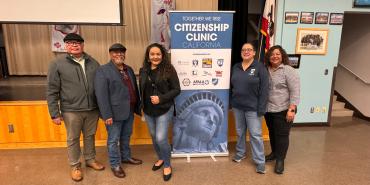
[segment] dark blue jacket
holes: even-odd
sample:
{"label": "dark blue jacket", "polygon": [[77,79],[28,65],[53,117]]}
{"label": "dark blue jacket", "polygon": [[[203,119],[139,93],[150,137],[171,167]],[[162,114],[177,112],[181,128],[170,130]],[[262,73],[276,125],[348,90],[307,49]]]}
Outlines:
{"label": "dark blue jacket", "polygon": [[265,66],[261,63],[256,60],[254,60],[250,66],[244,71],[241,63],[237,63],[237,64],[233,66],[231,79],[232,91],[231,103],[232,107],[246,111],[253,111],[257,112],[259,116],[262,116],[266,111],[267,100],[269,83],[269,79],[268,72]]}
{"label": "dark blue jacket", "polygon": [[[129,89],[123,82],[119,71],[117,67],[116,67],[111,60],[110,62],[104,65],[100,66],[96,72],[95,81],[95,92],[101,116],[105,120],[109,118],[113,118],[113,120],[126,120],[131,112],[130,109]],[[131,67],[127,66],[129,75],[134,88],[136,93],[137,101],[134,110],[135,114],[141,115],[141,111],[139,109],[140,101],[140,97],[138,93],[138,88],[135,75]]]}

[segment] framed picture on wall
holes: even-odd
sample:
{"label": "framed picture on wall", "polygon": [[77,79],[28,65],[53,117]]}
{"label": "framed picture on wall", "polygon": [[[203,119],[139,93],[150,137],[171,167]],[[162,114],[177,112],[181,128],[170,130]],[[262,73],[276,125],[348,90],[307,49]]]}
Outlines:
{"label": "framed picture on wall", "polygon": [[327,12],[316,12],[315,19],[315,24],[327,24],[329,19],[329,13]]}
{"label": "framed picture on wall", "polygon": [[294,68],[298,69],[300,65],[300,61],[301,55],[299,54],[288,54],[289,65],[293,67]]}
{"label": "framed picture on wall", "polygon": [[329,30],[328,29],[312,28],[298,28],[297,30],[296,45],[296,54],[310,54],[325,55],[327,51],[328,38],[328,34]]}
{"label": "framed picture on wall", "polygon": [[334,25],[342,25],[343,23],[344,14],[342,13],[331,13],[330,15],[330,19],[329,24]]}
{"label": "framed picture on wall", "polygon": [[315,12],[301,12],[300,23],[305,24],[311,24],[313,23],[314,13]]}
{"label": "framed picture on wall", "polygon": [[296,24],[298,23],[299,13],[300,12],[285,12],[285,24]]}
{"label": "framed picture on wall", "polygon": [[370,0],[354,0],[353,3],[353,7],[358,8],[358,7],[363,8],[370,8]]}

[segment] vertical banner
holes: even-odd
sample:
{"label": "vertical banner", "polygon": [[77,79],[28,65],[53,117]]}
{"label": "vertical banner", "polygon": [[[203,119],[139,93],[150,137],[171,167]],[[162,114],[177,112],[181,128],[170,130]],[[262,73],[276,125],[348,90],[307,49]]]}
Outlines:
{"label": "vertical banner", "polygon": [[152,0],[151,5],[151,42],[154,43],[159,43],[163,45],[168,51],[170,47],[169,23],[169,11],[174,10],[175,10],[175,0]]}
{"label": "vertical banner", "polygon": [[78,25],[51,25],[52,33],[52,39],[51,37],[52,43],[52,51],[55,52],[66,52],[65,47],[63,40],[65,36],[69,33],[74,33],[79,34],[80,30]]}
{"label": "vertical banner", "polygon": [[171,61],[177,71],[181,86],[181,93],[176,99],[176,116],[174,120],[173,131],[173,157],[198,156],[228,156],[227,144],[228,130],[228,114],[231,56],[233,12],[229,11],[225,12],[186,12],[170,11],[170,18],[171,42]]}

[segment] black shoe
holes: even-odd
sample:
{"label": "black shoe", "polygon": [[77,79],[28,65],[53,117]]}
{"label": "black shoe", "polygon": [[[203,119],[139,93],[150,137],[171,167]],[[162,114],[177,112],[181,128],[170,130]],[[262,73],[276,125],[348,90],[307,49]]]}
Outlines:
{"label": "black shoe", "polygon": [[114,175],[115,176],[119,178],[124,178],[125,177],[125,173],[121,167],[122,166],[118,166],[116,167],[112,167],[111,169]]}
{"label": "black shoe", "polygon": [[170,173],[166,175],[163,174],[163,177],[164,181],[169,181],[171,178],[172,174],[172,170],[171,168],[171,173]]}
{"label": "black shoe", "polygon": [[269,155],[265,156],[265,161],[267,162],[275,160],[276,158],[274,154],[274,153],[271,152]]}
{"label": "black shoe", "polygon": [[130,164],[135,165],[139,165],[143,163],[142,160],[134,158],[130,158],[126,160],[121,161],[123,162],[122,163]]}
{"label": "black shoe", "polygon": [[159,169],[163,166],[164,162],[162,162],[162,164],[158,166],[157,166],[154,164],[152,168],[153,171],[155,171]]}
{"label": "black shoe", "polygon": [[283,174],[284,168],[284,160],[276,160],[275,169],[275,173],[279,174]]}

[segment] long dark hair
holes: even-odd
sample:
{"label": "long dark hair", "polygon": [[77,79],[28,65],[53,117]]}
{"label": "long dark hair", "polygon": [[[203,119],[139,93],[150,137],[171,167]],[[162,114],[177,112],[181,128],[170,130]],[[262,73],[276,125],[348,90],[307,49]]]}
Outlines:
{"label": "long dark hair", "polygon": [[165,78],[166,73],[170,73],[174,71],[174,68],[170,62],[169,59],[166,49],[160,44],[158,43],[153,43],[148,46],[147,46],[144,59],[143,64],[142,66],[144,70],[148,72],[149,71],[151,70],[151,65],[149,57],[149,53],[151,49],[152,48],[156,47],[159,48],[162,55],[162,60],[160,64],[158,65],[159,73],[159,78]]}
{"label": "long dark hair", "polygon": [[276,46],[272,46],[265,55],[264,62],[266,66],[271,66],[270,59],[271,56],[273,51],[276,49],[278,49],[280,52],[282,56],[282,63],[285,65],[289,65],[289,61],[288,56],[285,50],[279,45],[274,45]]}

